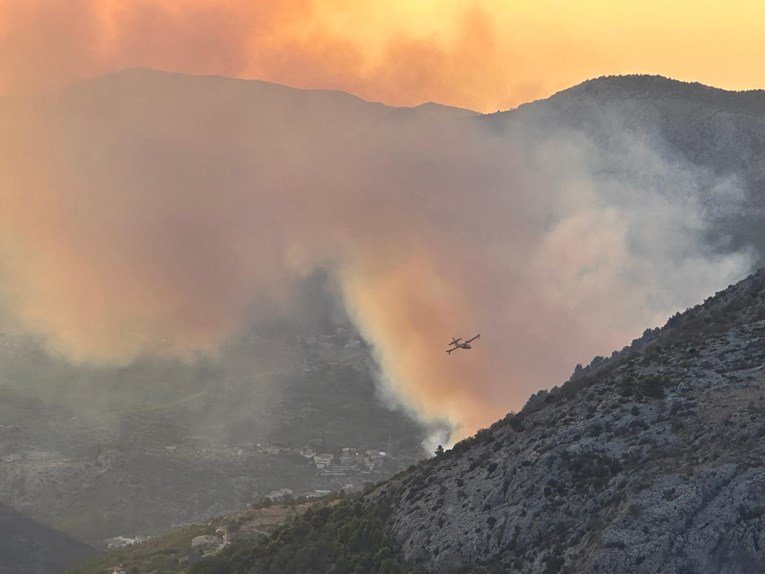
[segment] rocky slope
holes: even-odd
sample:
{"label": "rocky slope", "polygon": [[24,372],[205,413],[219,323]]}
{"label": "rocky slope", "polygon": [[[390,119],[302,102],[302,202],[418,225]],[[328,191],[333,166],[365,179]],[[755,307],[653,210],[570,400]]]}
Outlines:
{"label": "rocky slope", "polygon": [[95,554],[95,549],[70,537],[63,533],[35,521],[0,503],[0,574],[55,574],[86,558]]}
{"label": "rocky slope", "polygon": [[561,387],[535,396],[522,412],[508,417],[440,456],[388,482],[367,497],[367,504],[383,502],[392,507],[388,531],[408,562],[425,566],[434,573],[493,565],[504,571],[535,572],[640,572],[751,573],[765,570],[765,339],[765,272],[760,272],[687,312],[672,318],[662,330],[651,333],[611,359],[600,361]]}

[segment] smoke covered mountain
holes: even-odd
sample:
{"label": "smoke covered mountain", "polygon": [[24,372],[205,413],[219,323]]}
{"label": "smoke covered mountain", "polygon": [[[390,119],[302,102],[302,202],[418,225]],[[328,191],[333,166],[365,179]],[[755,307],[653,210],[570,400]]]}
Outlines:
{"label": "smoke covered mountain", "polygon": [[[598,78],[560,92],[548,99],[524,105],[513,111],[484,116],[490,123],[510,132],[556,133],[562,130],[583,134],[613,160],[626,154],[625,145],[654,149],[668,159],[669,167],[679,171],[695,171],[699,177],[676,188],[667,180],[654,182],[668,195],[691,193],[694,201],[700,202],[704,216],[711,224],[707,230],[706,238],[712,248],[724,251],[743,246],[755,247],[760,263],[765,252],[765,235],[763,228],[765,209],[765,90],[733,92],[693,83],[675,81],[663,77],[636,75]],[[616,179],[631,177],[648,179],[656,176],[649,165],[636,164],[627,166],[617,160],[603,165],[603,170]]]}
{"label": "smoke covered mountain", "polygon": [[[283,459],[258,451],[256,445],[336,451],[343,447],[389,451],[398,460],[373,477],[353,476],[358,483],[388,475],[418,458],[423,438],[463,436],[523,404],[528,395],[565,378],[574,364],[627,343],[636,333],[744,275],[763,257],[763,93],[739,94],[653,77],[601,78],[509,112],[487,116],[433,105],[410,109],[391,108],[334,92],[302,91],[256,82],[131,70],[43,94],[0,99],[0,306],[3,329],[0,499],[92,541],[116,534],[138,535],[227,511],[275,489],[341,488],[348,480],[321,476],[294,452]],[[441,344],[449,337],[480,330],[484,336],[474,352],[446,358]]]}
{"label": "smoke covered mountain", "polygon": [[[3,311],[9,325],[32,334],[52,352],[74,362],[123,365],[146,356],[188,359],[213,354],[246,327],[253,313],[289,314],[294,286],[316,269],[326,269],[357,329],[374,350],[386,391],[426,419],[448,418],[458,436],[502,415],[502,405],[520,405],[529,393],[565,377],[572,363],[627,342],[633,333],[746,274],[756,259],[757,242],[731,232],[751,226],[743,215],[757,198],[757,177],[738,173],[738,164],[706,164],[718,142],[702,129],[674,139],[703,151],[678,148],[655,127],[668,122],[651,110],[665,108],[677,127],[696,126],[723,112],[707,107],[705,88],[691,86],[688,105],[666,105],[660,90],[637,116],[628,97],[614,97],[614,112],[601,115],[577,103],[577,91],[497,117],[481,117],[444,107],[393,108],[333,92],[300,91],[264,83],[131,70],[40,95],[0,100],[1,150]],[[443,362],[442,338],[483,331],[482,355],[466,354],[459,361]],[[751,145],[728,157],[751,157],[761,124],[735,122]],[[550,344],[560,352],[542,366],[540,359]]]}

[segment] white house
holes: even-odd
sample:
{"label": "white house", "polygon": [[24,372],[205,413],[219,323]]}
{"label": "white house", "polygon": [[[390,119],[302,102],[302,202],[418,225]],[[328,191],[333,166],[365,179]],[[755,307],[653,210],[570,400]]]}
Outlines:
{"label": "white house", "polygon": [[325,453],[323,454],[316,455],[312,458],[318,470],[319,469],[323,469],[331,465],[333,461],[334,457],[332,454]]}

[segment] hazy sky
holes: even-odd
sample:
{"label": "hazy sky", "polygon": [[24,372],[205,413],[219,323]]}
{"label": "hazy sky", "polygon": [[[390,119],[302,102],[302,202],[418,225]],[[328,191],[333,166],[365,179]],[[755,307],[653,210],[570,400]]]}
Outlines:
{"label": "hazy sky", "polygon": [[0,0],[0,92],[25,92],[125,67],[151,67],[172,71],[258,78],[299,87],[341,89],[371,100],[402,106],[434,101],[490,112],[544,96],[591,77],[610,74],[651,73],[733,89],[759,88],[765,85],[761,56],[765,51],[765,3],[758,0],[643,0],[639,2],[615,0],[389,0],[385,2],[349,0],[184,0]]}

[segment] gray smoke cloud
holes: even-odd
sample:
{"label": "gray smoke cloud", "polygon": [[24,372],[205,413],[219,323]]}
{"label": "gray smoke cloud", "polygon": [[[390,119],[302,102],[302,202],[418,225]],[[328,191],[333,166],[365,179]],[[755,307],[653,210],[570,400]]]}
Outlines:
{"label": "gray smoke cloud", "polygon": [[[329,269],[358,328],[374,347],[389,394],[426,419],[448,418],[463,435],[522,405],[531,392],[563,381],[576,363],[620,347],[642,331],[747,273],[755,258],[746,250],[721,253],[710,248],[704,236],[717,211],[740,202],[744,192],[734,179],[717,177],[668,154],[653,137],[634,137],[613,118],[609,142],[596,142],[574,129],[554,128],[530,114],[504,130],[466,112],[436,108],[394,109],[333,92],[301,92],[259,83],[134,71],[91,81],[48,95],[0,100],[0,264],[3,309],[12,322],[43,340],[51,352],[75,362],[128,363],[149,355],[192,357],[214,353],[241,328],[252,306],[266,306],[271,314],[290,310],[289,288],[318,267]],[[443,349],[450,336],[483,335],[473,351],[447,356]]]}

